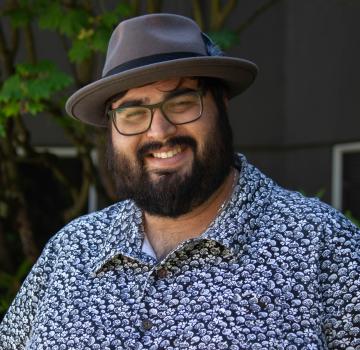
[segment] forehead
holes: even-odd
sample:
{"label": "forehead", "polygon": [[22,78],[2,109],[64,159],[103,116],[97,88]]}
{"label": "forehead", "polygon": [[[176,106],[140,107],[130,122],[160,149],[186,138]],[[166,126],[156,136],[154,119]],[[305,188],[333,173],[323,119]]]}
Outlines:
{"label": "forehead", "polygon": [[192,88],[196,89],[198,85],[197,79],[193,78],[184,78],[176,78],[158,81],[147,85],[130,89],[122,96],[112,102],[115,104],[118,104],[124,101],[135,99],[138,100],[142,100],[147,102],[152,99],[178,89],[181,88]]}

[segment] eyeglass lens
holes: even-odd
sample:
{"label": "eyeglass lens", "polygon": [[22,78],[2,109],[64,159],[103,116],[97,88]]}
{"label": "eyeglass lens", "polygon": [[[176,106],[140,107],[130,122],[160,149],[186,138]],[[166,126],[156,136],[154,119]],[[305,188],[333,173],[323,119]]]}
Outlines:
{"label": "eyeglass lens", "polygon": [[199,118],[202,112],[202,106],[200,92],[188,92],[165,100],[161,103],[151,106],[134,106],[116,109],[112,111],[115,126],[119,132],[126,135],[130,135],[145,132],[150,126],[152,119],[152,114],[155,108],[160,108],[163,114],[168,121],[176,125],[188,123]]}

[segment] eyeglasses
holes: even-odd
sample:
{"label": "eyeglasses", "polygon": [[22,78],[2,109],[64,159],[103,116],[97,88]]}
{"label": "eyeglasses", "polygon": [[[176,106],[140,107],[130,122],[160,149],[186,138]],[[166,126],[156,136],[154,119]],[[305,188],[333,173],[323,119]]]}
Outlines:
{"label": "eyeglasses", "polygon": [[180,125],[190,123],[200,118],[203,110],[203,104],[202,100],[203,94],[202,90],[184,92],[168,98],[157,104],[123,107],[116,108],[107,112],[110,118],[111,118],[116,129],[121,134],[127,136],[135,135],[143,133],[150,129],[155,109],[160,109],[160,110],[167,121],[174,125]]}

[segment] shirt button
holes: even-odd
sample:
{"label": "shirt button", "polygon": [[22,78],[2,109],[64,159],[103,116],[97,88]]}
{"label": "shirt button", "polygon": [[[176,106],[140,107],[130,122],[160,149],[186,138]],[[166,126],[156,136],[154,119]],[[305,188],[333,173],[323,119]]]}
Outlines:
{"label": "shirt button", "polygon": [[268,306],[267,305],[264,301],[259,301],[258,304],[260,307],[260,308],[264,309]]}
{"label": "shirt button", "polygon": [[143,329],[147,331],[148,330],[149,330],[153,327],[153,323],[150,320],[146,319],[142,321]]}
{"label": "shirt button", "polygon": [[168,271],[164,268],[162,268],[158,270],[157,273],[157,277],[160,279],[166,278],[168,274]]}

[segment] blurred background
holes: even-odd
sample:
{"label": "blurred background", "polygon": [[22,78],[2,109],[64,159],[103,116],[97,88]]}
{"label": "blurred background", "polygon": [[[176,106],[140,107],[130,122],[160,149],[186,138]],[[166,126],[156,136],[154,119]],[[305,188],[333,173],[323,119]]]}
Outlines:
{"label": "blurred background", "polygon": [[246,155],[249,160],[282,186],[299,191],[308,196],[317,196],[342,211],[359,226],[360,215],[360,98],[359,89],[360,67],[360,0],[190,0],[186,1],[176,0],[117,0],[1,0],[0,5],[0,297],[0,319],[7,309],[23,280],[48,239],[73,218],[104,207],[116,201],[112,180],[107,171],[104,156],[104,130],[87,127],[65,115],[64,106],[67,97],[74,91],[100,77],[108,40],[113,29],[122,20],[136,15],[157,12],[169,12],[192,17],[211,38],[230,55],[246,58],[258,64],[260,72],[255,84],[246,92],[232,101],[230,108],[231,122],[234,130],[236,150]]}

